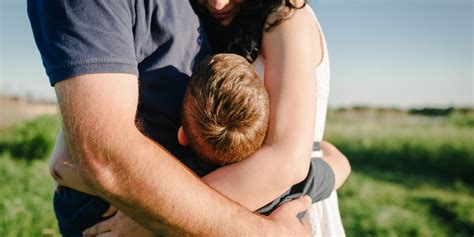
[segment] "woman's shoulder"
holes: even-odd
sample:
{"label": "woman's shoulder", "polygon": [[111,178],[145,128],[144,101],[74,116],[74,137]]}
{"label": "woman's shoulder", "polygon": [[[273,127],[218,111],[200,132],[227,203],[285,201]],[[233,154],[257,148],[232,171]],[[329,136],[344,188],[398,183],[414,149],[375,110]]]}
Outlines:
{"label": "woman's shoulder", "polygon": [[286,6],[282,6],[278,9],[268,15],[266,23],[267,27],[279,22],[275,27],[279,25],[283,25],[283,23],[289,24],[294,23],[296,24],[301,23],[309,23],[314,22],[314,16],[311,11],[312,11],[310,5],[305,3],[305,1],[301,0],[295,0],[291,1],[292,7]]}
{"label": "woman's shoulder", "polygon": [[313,59],[317,66],[322,58],[323,51],[322,34],[314,14],[308,3],[304,7],[300,8],[302,5],[296,5],[296,9],[285,7],[280,8],[279,10],[269,15],[267,21],[267,26],[273,24],[281,18],[281,22],[273,27],[269,30],[264,31],[262,47],[263,51],[261,55],[265,58],[268,51],[280,50],[285,48],[304,47],[307,54],[314,55]]}

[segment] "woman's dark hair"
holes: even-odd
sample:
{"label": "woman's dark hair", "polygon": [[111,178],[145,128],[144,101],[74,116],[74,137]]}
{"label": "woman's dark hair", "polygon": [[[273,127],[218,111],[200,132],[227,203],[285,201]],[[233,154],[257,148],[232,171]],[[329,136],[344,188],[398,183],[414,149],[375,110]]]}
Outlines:
{"label": "woman's dark hair", "polygon": [[[224,27],[210,15],[205,7],[200,5],[196,0],[191,0],[191,4],[200,17],[208,36],[211,45],[213,49],[214,53],[233,53],[238,54],[251,62],[255,61],[260,53],[262,40],[263,31],[269,31],[278,25],[288,17],[293,10],[304,8],[307,2],[306,0],[299,6],[292,3],[291,0],[248,0],[240,4],[240,11],[235,17],[231,25]],[[291,11],[285,11],[277,17],[272,22],[267,22],[267,17],[271,14],[280,11],[284,6]]]}

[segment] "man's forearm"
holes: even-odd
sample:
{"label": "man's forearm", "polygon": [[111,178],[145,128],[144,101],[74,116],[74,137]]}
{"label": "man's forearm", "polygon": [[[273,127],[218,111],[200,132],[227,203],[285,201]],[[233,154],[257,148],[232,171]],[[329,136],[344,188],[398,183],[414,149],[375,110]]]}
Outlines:
{"label": "man's forearm", "polygon": [[[253,233],[259,229],[259,225],[265,225],[266,220],[229,201],[213,191],[188,171],[185,167],[162,148],[137,132],[135,135],[124,134],[123,144],[135,148],[132,150],[116,148],[115,155],[109,159],[110,163],[99,170],[89,167],[80,167],[79,170],[88,170],[92,177],[96,177],[101,182],[93,184],[97,194],[151,230],[163,233],[170,233],[167,231],[176,231],[181,234],[185,233],[195,235],[217,235],[221,236],[238,234],[243,235]],[[210,207],[217,212],[209,212]],[[94,152],[96,155],[101,152]]]}

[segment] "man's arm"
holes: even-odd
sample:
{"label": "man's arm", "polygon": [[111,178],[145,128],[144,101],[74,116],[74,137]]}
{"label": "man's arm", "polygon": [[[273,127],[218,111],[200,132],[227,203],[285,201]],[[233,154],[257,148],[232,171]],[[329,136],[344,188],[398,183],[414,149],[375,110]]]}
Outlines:
{"label": "man's arm", "polygon": [[[211,236],[244,235],[269,235],[271,231],[282,231],[297,230],[298,228],[288,226],[288,218],[295,219],[294,216],[274,215],[279,221],[273,221],[254,214],[216,193],[205,185],[163,148],[147,138],[138,131],[134,124],[138,95],[138,86],[136,76],[124,74],[88,74],[59,82],[55,86],[63,122],[66,140],[78,173],[95,194],[103,198],[151,230],[161,233],[185,234]],[[209,212],[210,208],[219,211]]]}

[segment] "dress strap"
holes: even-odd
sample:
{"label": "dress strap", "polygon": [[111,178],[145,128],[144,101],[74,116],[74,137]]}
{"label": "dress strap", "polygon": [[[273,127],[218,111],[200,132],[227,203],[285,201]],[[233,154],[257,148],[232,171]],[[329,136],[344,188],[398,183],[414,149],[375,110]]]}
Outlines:
{"label": "dress strap", "polygon": [[313,149],[311,155],[312,158],[321,158],[323,155],[323,153],[321,149],[321,143],[319,142],[313,142]]}
{"label": "dress strap", "polygon": [[321,151],[321,143],[319,142],[313,142],[313,149],[311,150],[316,151]]}

